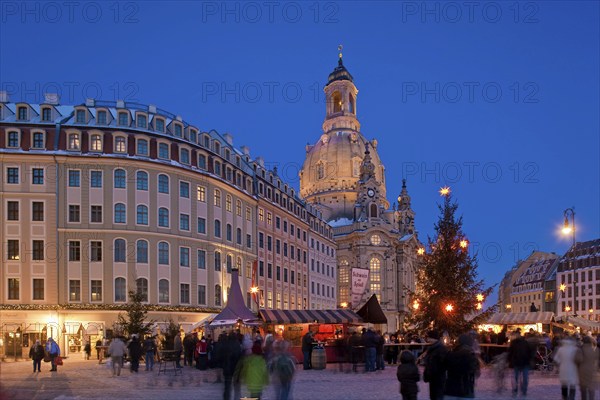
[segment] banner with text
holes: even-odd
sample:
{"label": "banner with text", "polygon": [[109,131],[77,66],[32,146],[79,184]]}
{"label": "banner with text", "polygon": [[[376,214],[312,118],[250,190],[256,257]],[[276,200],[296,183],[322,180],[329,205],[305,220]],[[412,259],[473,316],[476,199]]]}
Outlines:
{"label": "banner with text", "polygon": [[369,270],[362,268],[352,268],[351,272],[352,280],[351,279],[352,287],[351,293],[352,295],[352,308],[356,307],[360,302],[362,297],[366,290],[369,276]]}

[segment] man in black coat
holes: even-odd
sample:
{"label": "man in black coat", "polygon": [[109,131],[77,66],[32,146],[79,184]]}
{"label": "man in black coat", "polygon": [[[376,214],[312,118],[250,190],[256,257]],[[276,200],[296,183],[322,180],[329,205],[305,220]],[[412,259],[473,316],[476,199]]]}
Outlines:
{"label": "man in black coat", "polygon": [[519,378],[521,375],[521,392],[523,396],[526,396],[528,387],[528,376],[532,361],[535,354],[536,348],[522,336],[520,328],[517,328],[514,334],[515,335],[509,346],[508,353],[508,359],[509,367],[514,369],[514,378],[512,387],[512,391],[514,396],[518,393],[519,385]]}
{"label": "man in black coat", "polygon": [[428,348],[424,357],[425,367],[423,375],[424,381],[429,383],[430,400],[442,400],[444,396],[444,391],[446,379],[445,361],[448,351],[446,347],[440,339],[439,332],[431,330],[427,334],[427,343],[431,343]]}
{"label": "man in black coat", "polygon": [[234,373],[239,360],[240,360],[242,352],[241,346],[236,333],[232,332],[225,337],[219,339],[220,344],[219,349],[220,352],[219,357],[221,360],[223,370],[224,384],[224,394],[223,396],[224,400],[231,400],[233,379]]}
{"label": "man in black coat", "polygon": [[474,339],[468,334],[461,334],[458,339],[458,344],[452,351],[447,354],[445,365],[447,372],[447,377],[445,389],[445,395],[461,398],[475,398],[474,390],[476,377],[480,375],[479,361],[473,350]]}
{"label": "man in black coat", "polygon": [[309,330],[303,337],[302,340],[303,365],[304,371],[312,368],[311,362],[311,358],[313,346],[313,336],[312,331]]}

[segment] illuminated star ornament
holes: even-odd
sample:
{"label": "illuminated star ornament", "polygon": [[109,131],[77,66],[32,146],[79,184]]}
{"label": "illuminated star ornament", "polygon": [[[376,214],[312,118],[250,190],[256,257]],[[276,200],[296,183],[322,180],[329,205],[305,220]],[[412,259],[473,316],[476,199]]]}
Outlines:
{"label": "illuminated star ornament", "polygon": [[425,253],[425,249],[421,247],[421,248],[418,249],[417,252],[418,255],[423,255]]}
{"label": "illuminated star ornament", "polygon": [[483,294],[478,294],[476,297],[477,301],[479,302],[483,302],[484,298]]}
{"label": "illuminated star ornament", "polygon": [[459,244],[461,248],[465,249],[468,245],[468,241],[463,239],[464,240],[461,240]]}
{"label": "illuminated star ornament", "polygon": [[454,308],[452,304],[447,304],[445,308],[446,311],[449,312],[453,311]]}
{"label": "illuminated star ornament", "polygon": [[562,293],[563,292],[566,290],[566,286],[564,283],[560,285],[559,289]]}
{"label": "illuminated star ornament", "polygon": [[441,188],[440,188],[439,192],[441,196],[448,196],[450,193],[451,192],[450,187],[446,186]]}

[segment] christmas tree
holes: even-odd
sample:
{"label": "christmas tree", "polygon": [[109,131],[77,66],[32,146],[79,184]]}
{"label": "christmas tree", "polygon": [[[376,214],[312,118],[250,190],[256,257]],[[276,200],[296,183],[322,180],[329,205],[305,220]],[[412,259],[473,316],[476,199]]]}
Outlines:
{"label": "christmas tree", "polygon": [[455,337],[472,329],[487,319],[494,310],[494,306],[483,311],[483,301],[492,292],[493,287],[484,288],[484,281],[477,278],[477,255],[470,256],[468,249],[469,243],[462,229],[462,218],[454,216],[459,205],[452,200],[449,188],[443,188],[440,192],[444,198],[443,204],[438,206],[441,215],[435,226],[435,238],[428,238],[428,251],[420,248],[418,252],[420,259],[417,274],[417,286],[412,298],[412,314],[408,322],[421,332],[432,329],[442,332],[447,331],[451,337]]}
{"label": "christmas tree", "polygon": [[146,322],[147,314],[147,306],[143,303],[146,299],[147,295],[138,291],[130,290],[128,294],[129,298],[125,313],[119,313],[117,322],[114,324],[115,331],[128,337],[135,333],[141,338],[151,333],[151,328],[155,321],[150,321]]}

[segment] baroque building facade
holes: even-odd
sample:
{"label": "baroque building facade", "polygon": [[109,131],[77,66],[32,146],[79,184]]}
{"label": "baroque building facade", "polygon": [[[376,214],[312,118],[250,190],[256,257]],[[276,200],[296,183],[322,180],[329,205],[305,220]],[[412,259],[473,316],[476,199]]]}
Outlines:
{"label": "baroque building facade", "polygon": [[[340,54],[337,66],[330,75],[324,90],[326,98],[326,111],[322,134],[316,143],[306,147],[306,157],[300,173],[300,192],[303,198],[322,212],[324,217],[332,227],[337,249],[338,304],[358,307],[375,293],[388,320],[387,332],[401,330],[404,317],[409,311],[410,294],[415,288],[415,271],[417,263],[417,249],[421,246],[414,227],[414,215],[405,180],[397,203],[391,210],[386,194],[385,168],[377,152],[378,143],[375,139],[368,141],[362,133],[357,115],[357,90],[352,76],[344,65]],[[368,274],[365,288],[352,282],[353,276]]]}
{"label": "baroque building facade", "polygon": [[[320,281],[327,286],[324,297],[309,296],[309,254],[312,241],[323,244],[332,256],[336,253],[332,229],[324,223],[318,210],[305,202],[272,170],[265,169],[261,158],[251,159],[248,147],[234,148],[232,135],[203,131],[180,117],[153,106],[91,100],[76,106],[61,106],[53,95],[43,104],[11,103],[4,92],[0,96],[0,202],[2,255],[0,269],[0,356],[6,349],[19,349],[25,340],[54,336],[68,352],[81,350],[83,342],[106,335],[128,299],[129,289],[143,293],[150,310],[149,317],[160,322],[172,318],[187,328],[225,306],[233,267],[240,269],[240,284],[248,306],[256,310],[259,305],[268,308],[326,308],[336,304],[336,275]],[[250,291],[256,285],[266,297],[253,298]],[[273,252],[262,248],[272,242]],[[79,347],[66,347],[71,342],[79,343]],[[20,337],[19,344],[9,341]],[[335,262],[328,260],[330,270]]]}

